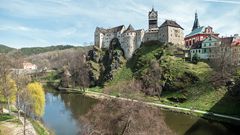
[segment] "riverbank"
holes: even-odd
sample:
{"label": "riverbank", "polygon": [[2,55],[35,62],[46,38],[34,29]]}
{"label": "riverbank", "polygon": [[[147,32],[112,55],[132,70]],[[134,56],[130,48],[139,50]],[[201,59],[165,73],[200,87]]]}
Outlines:
{"label": "riverbank", "polygon": [[[23,128],[24,119],[21,115],[19,119],[18,120],[17,114],[14,113],[13,115],[3,114],[0,115],[0,135],[23,135],[23,131],[24,127]],[[35,120],[31,119],[27,119],[26,122],[26,135],[51,135],[51,134],[44,126],[40,121]]]}
{"label": "riverbank", "polygon": [[[19,120],[15,114],[13,115],[1,114],[1,117],[6,117],[0,121],[0,135],[23,135],[23,131],[24,127],[23,126],[24,118],[22,117],[19,118]],[[26,120],[26,135],[38,135],[34,128],[32,124],[29,120]]]}
{"label": "riverbank", "polygon": [[91,91],[87,91],[83,94],[86,96],[87,96],[98,99],[111,99],[126,100],[136,102],[140,102],[144,103],[148,105],[155,106],[172,111],[176,112],[183,113],[191,115],[195,115],[196,116],[201,117],[218,121],[231,123],[234,124],[240,124],[240,118],[227,115],[217,113],[206,111],[199,110],[190,108],[179,107],[163,104],[151,102],[141,101],[127,98],[110,95],[105,94],[95,91],[96,92]]}

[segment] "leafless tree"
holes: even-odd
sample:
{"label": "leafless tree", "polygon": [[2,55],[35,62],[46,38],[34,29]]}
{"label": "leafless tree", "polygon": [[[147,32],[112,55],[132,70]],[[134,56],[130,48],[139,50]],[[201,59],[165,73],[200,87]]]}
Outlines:
{"label": "leafless tree", "polygon": [[20,99],[26,88],[27,84],[31,81],[31,77],[27,75],[24,74],[14,73],[13,76],[14,81],[15,79],[17,91],[16,92],[16,107],[18,111],[18,118],[20,117],[20,113],[22,108],[21,109],[21,104]]}
{"label": "leafless tree", "polygon": [[84,90],[85,90],[86,87],[89,87],[90,83],[89,74],[89,68],[86,62],[85,61],[86,57],[85,59],[85,54],[83,53],[76,52],[72,54],[72,58],[70,59],[68,64],[70,73],[72,75],[71,77],[73,86],[75,87],[79,87]]}
{"label": "leafless tree", "polygon": [[1,94],[7,99],[8,109],[10,114],[11,111],[10,106],[10,100],[11,96],[13,93],[13,91],[11,87],[14,87],[10,84],[9,80],[10,82],[10,74],[12,66],[11,64],[12,62],[10,58],[3,54],[0,54],[0,90]]}
{"label": "leafless tree", "polygon": [[161,82],[162,78],[162,70],[160,66],[159,65],[158,61],[155,60],[151,61],[150,66],[150,67],[147,72],[142,78],[144,87],[143,91],[148,95],[155,96],[156,94],[159,98],[160,97],[162,90],[163,85],[164,85],[162,81]]}
{"label": "leafless tree", "polygon": [[220,45],[217,47],[212,48],[210,54],[210,64],[214,69],[216,71],[214,76],[211,79],[216,86],[220,83],[226,83],[230,78],[235,69],[236,66],[233,63],[233,62],[236,57],[233,57],[232,50],[231,42],[227,40],[228,41],[222,41]]}
{"label": "leafless tree", "polygon": [[81,134],[96,135],[105,135],[109,134],[124,135],[135,135],[139,134],[144,135],[165,135],[174,134],[167,126],[164,120],[164,117],[162,113],[159,108],[151,107],[141,103],[128,101],[122,101],[114,99],[112,100],[104,100],[99,103],[95,106],[85,115],[80,118],[83,122],[83,130]]}

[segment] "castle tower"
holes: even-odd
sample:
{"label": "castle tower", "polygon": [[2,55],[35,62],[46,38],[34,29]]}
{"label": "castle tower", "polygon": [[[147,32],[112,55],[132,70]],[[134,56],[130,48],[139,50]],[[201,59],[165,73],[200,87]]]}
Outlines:
{"label": "castle tower", "polygon": [[156,29],[158,28],[158,12],[154,10],[154,8],[152,8],[152,9],[149,13],[148,15],[149,23],[149,30]]}
{"label": "castle tower", "polygon": [[195,14],[195,18],[193,26],[192,31],[200,27],[198,17],[197,11]]}

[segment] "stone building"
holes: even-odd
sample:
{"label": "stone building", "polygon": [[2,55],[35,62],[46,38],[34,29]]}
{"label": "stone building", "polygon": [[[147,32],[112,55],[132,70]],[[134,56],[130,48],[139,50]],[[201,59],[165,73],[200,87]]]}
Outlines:
{"label": "stone building", "polygon": [[101,28],[97,27],[95,31],[95,45],[99,47],[100,48],[108,48],[110,44],[113,39],[117,39],[121,45],[122,48],[124,52],[126,58],[130,58],[135,50],[140,47],[141,43],[142,43],[144,34],[144,30],[140,29],[141,30],[134,30],[134,29],[131,24],[126,29],[124,25],[122,25],[120,26],[108,29]]}
{"label": "stone building", "polygon": [[174,21],[170,20],[166,20],[159,28],[159,33],[158,33],[159,35],[158,36],[160,41],[165,42],[173,43],[175,45],[179,48],[183,48],[184,46],[184,36],[183,31],[184,29],[178,24]]}
{"label": "stone building", "polygon": [[148,21],[149,29],[145,31],[142,29],[136,30],[132,27],[131,23],[126,29],[124,25],[118,26],[113,28],[107,29],[97,27],[95,31],[94,40],[95,45],[99,47],[100,48],[108,48],[110,44],[113,39],[117,39],[121,45],[122,48],[124,52],[125,57],[127,58],[131,58],[135,50],[140,47],[141,43],[153,40],[157,40],[163,42],[170,42],[176,45],[176,47],[184,47],[183,29],[181,26],[174,21],[170,20],[166,20],[159,28],[158,25],[158,12],[154,10],[154,8],[152,8],[152,9],[148,14]]}

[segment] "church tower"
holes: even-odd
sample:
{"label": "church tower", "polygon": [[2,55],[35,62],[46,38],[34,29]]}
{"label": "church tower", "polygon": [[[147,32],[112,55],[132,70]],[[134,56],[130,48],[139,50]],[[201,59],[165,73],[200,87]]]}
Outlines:
{"label": "church tower", "polygon": [[195,14],[195,18],[193,26],[192,31],[200,27],[198,17],[197,11]]}
{"label": "church tower", "polygon": [[154,8],[152,8],[152,9],[149,13],[148,15],[149,25],[149,30],[158,29],[158,12],[154,10]]}

